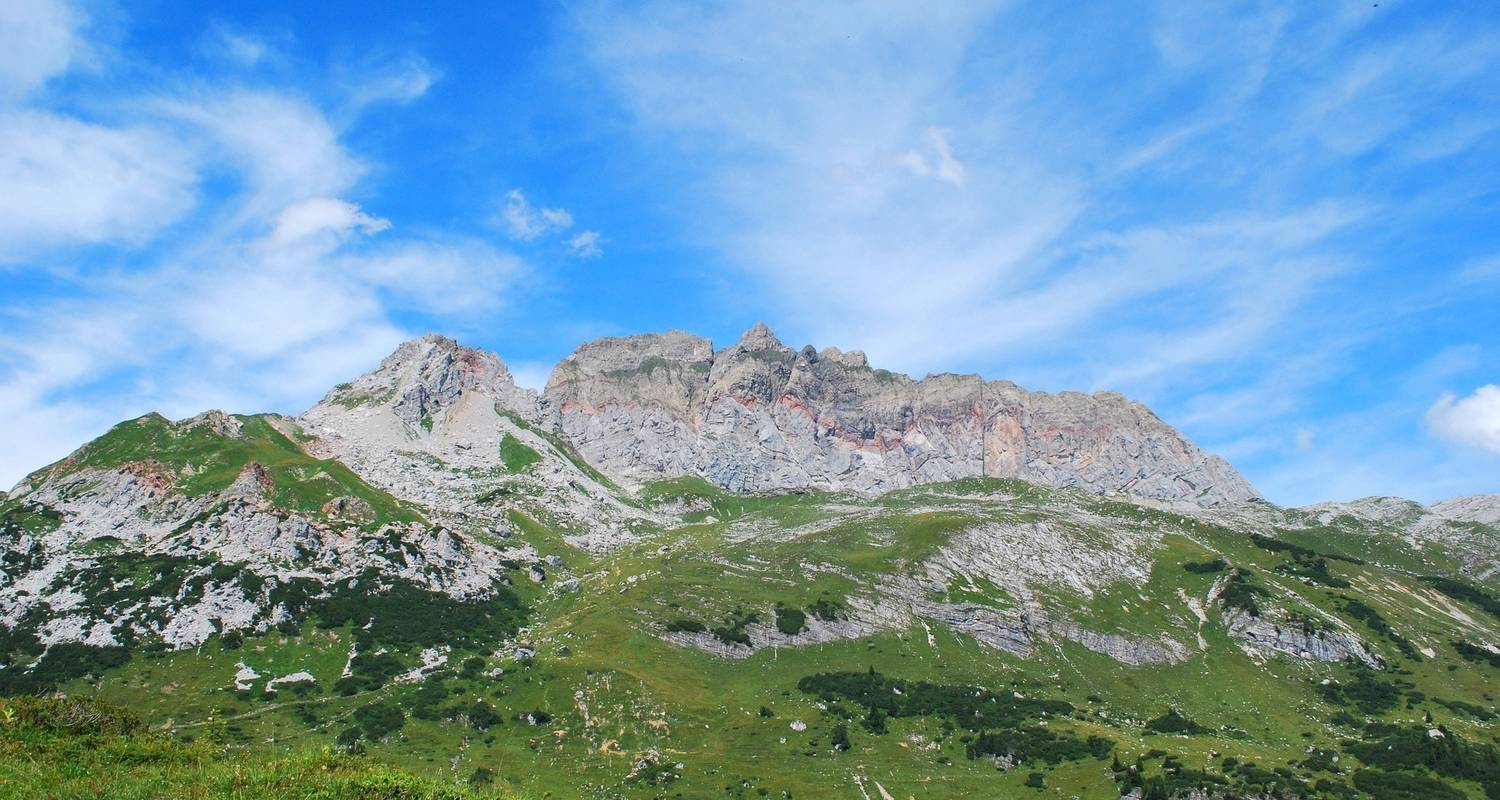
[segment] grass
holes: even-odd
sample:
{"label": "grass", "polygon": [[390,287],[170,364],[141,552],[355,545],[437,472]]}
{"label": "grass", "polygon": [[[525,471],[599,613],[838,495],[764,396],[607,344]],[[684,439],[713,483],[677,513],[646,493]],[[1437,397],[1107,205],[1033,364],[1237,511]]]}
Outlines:
{"label": "grass", "polygon": [[374,519],[362,526],[372,530],[388,523],[424,522],[421,513],[367,483],[340,461],[312,457],[263,415],[236,417],[242,428],[237,436],[223,436],[206,425],[186,425],[172,422],[154,413],[118,425],[51,469],[72,472],[86,468],[116,468],[136,463],[167,474],[176,490],[192,498],[221,491],[229,487],[252,461],[265,468],[271,480],[271,499],[280,508],[317,516],[328,501],[345,496],[363,499],[374,511]]}
{"label": "grass", "polygon": [[[893,797],[1052,796],[1115,800],[1122,792],[1110,762],[1114,755],[1163,787],[1209,775],[1238,786],[1281,768],[1298,781],[1350,785],[1357,758],[1338,774],[1300,765],[1314,749],[1338,753],[1365,735],[1365,719],[1401,726],[1422,725],[1427,714],[1467,741],[1493,743],[1494,666],[1465,659],[1450,642],[1495,642],[1499,625],[1476,600],[1451,598],[1417,576],[1443,573],[1417,552],[1363,553],[1349,539],[1299,544],[1335,558],[1328,566],[1349,587],[1330,587],[1313,575],[1283,569],[1297,554],[1263,546],[1239,531],[1165,512],[1002,480],[972,480],[909,489],[859,503],[838,494],[734,495],[694,478],[652,483],[639,494],[643,505],[688,507],[681,523],[608,555],[593,556],[567,545],[555,520],[539,512],[508,511],[517,539],[563,559],[562,572],[581,578],[579,591],[562,593],[521,580],[516,591],[531,609],[527,629],[504,641],[473,641],[453,652],[447,674],[418,683],[391,682],[344,696],[333,689],[362,623],[249,638],[236,650],[216,640],[195,651],[135,658],[98,680],[77,679],[64,688],[125,703],[194,752],[234,752],[247,771],[265,770],[240,796],[275,790],[309,764],[355,782],[376,762],[457,792],[480,769],[493,777],[495,791],[578,798],[854,796],[889,792]],[[1096,632],[1174,638],[1188,648],[1183,662],[1131,667],[1069,641],[1041,638],[1028,659],[1005,654],[935,620],[913,619],[856,639],[763,649],[736,660],[670,644],[658,636],[669,623],[685,619],[732,634],[760,625],[789,631],[817,625],[816,603],[880,603],[883,582],[919,578],[952,539],[978,524],[1039,524],[1088,548],[1122,541],[1148,548],[1148,578],[1097,585],[1088,597],[1053,585],[1021,597],[957,563],[930,600],[1015,614],[1036,602]],[[1362,679],[1349,668],[1250,651],[1224,628],[1222,611],[1208,602],[1202,627],[1183,598],[1203,599],[1232,570],[1247,570],[1263,593],[1253,598],[1266,613],[1295,612],[1320,625],[1345,625],[1366,637],[1393,666],[1369,679],[1389,686],[1397,702],[1369,712],[1321,683],[1354,686]],[[1068,703],[1072,710],[1025,722],[1014,738],[979,739],[943,714],[894,713],[873,721],[858,695],[828,699],[798,689],[805,678],[822,673],[868,674],[871,668],[905,690],[918,682]],[[401,726],[375,725],[363,760],[322,752],[373,707],[401,711]],[[1018,744],[1032,749],[1058,743],[1076,757],[997,772],[989,750]],[[1344,610],[1352,596],[1412,645],[1436,653],[1413,662]],[[305,696],[263,697],[265,681],[305,669],[318,680]],[[20,765],[2,765],[35,790],[65,767],[27,755]],[[240,660],[263,675],[246,694],[230,688]],[[198,765],[199,786],[224,786],[220,765]],[[414,666],[419,642],[393,645],[391,656]],[[1092,737],[1109,740],[1112,756],[1076,749]],[[529,662],[511,657],[517,642],[536,652]],[[1479,787],[1454,779],[1450,785],[1477,799]],[[1028,726],[1053,732],[1055,739],[1024,733]],[[457,668],[477,656],[483,669]],[[833,747],[840,729],[849,749]]]}
{"label": "grass", "polygon": [[502,439],[500,446],[500,455],[506,470],[512,472],[518,472],[541,460],[540,454],[536,451],[523,443],[512,434],[507,433]]}
{"label": "grass", "polygon": [[371,759],[337,754],[326,747],[287,755],[270,755],[210,741],[187,743],[147,730],[123,709],[89,698],[22,698],[0,702],[0,798],[108,798],[120,800],[168,797],[194,800],[216,798],[274,798],[289,800],[467,800],[516,796],[500,790],[478,791],[451,782],[424,778]]}

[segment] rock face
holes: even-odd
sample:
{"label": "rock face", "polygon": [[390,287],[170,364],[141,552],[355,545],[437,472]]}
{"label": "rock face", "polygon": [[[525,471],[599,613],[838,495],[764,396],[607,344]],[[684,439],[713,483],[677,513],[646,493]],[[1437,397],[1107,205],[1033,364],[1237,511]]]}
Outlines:
{"label": "rock face", "polygon": [[1206,453],[1139,404],[1111,391],[1093,394],[1029,392],[1012,383],[947,373],[918,380],[870,367],[862,352],[787,348],[761,323],[732,346],[715,352],[707,339],[678,332],[601,339],[584,345],[555,368],[542,399],[543,413],[596,467],[628,484],[692,473],[736,492],[812,487],[874,492],[966,477],[1016,477],[1052,486],[1208,505],[1243,502],[1258,497],[1253,487],[1224,460]]}
{"label": "rock face", "polygon": [[1491,494],[1459,497],[1433,504],[1429,509],[1434,514],[1449,519],[1491,525],[1500,525],[1500,495]]}
{"label": "rock face", "polygon": [[[517,387],[501,360],[492,353],[464,346],[446,337],[429,335],[403,344],[373,371],[335,389],[297,420],[312,438],[304,446],[321,457],[337,458],[372,484],[429,510],[435,520],[459,528],[476,528],[504,535],[512,526],[509,512],[524,499],[562,524],[570,541],[590,549],[606,549],[629,537],[623,526],[646,515],[625,503],[566,453],[567,443],[550,437],[541,421],[538,396],[533,391]],[[499,448],[508,439],[536,454],[536,462],[516,471],[505,466]],[[325,510],[329,515],[358,516],[363,510],[345,498],[338,498]]]}

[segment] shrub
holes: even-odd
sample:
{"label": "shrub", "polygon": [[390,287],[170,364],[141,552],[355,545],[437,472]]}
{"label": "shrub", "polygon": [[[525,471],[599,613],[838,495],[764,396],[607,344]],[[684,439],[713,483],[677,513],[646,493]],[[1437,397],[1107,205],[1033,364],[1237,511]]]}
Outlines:
{"label": "shrub", "polygon": [[849,738],[847,724],[840,723],[832,729],[831,738],[831,742],[834,748],[839,751],[846,751],[850,749],[851,743]]}
{"label": "shrub", "polygon": [[468,778],[468,782],[471,786],[480,787],[487,786],[493,783],[494,777],[494,773],[490,768],[481,766],[475,769]]}
{"label": "shrub", "polygon": [[405,714],[394,705],[383,703],[373,703],[354,710],[354,717],[367,737],[373,740],[380,739],[404,726]]}
{"label": "shrub", "polygon": [[1148,730],[1159,733],[1171,733],[1194,734],[1204,733],[1209,730],[1174,709],[1169,709],[1165,714],[1148,722],[1146,726]]}
{"label": "shrub", "polygon": [[798,634],[806,629],[806,615],[801,609],[782,606],[777,606],[776,611],[775,623],[778,631],[789,636]]}
{"label": "shrub", "polygon": [[666,630],[670,632],[677,632],[700,633],[704,632],[708,629],[703,623],[696,620],[688,619],[678,619],[667,623]]}
{"label": "shrub", "polygon": [[1044,773],[1038,772],[1030,772],[1024,784],[1028,787],[1040,789],[1045,787],[1045,777]]}
{"label": "shrub", "polygon": [[825,598],[820,598],[807,607],[807,611],[817,618],[824,621],[832,621],[843,619],[845,614],[843,605],[835,601]]}
{"label": "shrub", "polygon": [[0,671],[0,695],[34,694],[52,690],[68,681],[85,676],[99,676],[109,669],[123,665],[131,657],[126,648],[117,646],[100,647],[79,643],[63,643],[50,646],[28,672],[12,669]]}
{"label": "shrub", "polygon": [[397,658],[389,653],[358,653],[350,662],[350,675],[340,678],[335,684],[335,690],[345,696],[350,696],[360,691],[374,690],[379,688],[392,678],[403,673],[405,669]]}
{"label": "shrub", "polygon": [[93,697],[85,696],[49,697],[19,696],[6,700],[4,706],[8,714],[13,714],[15,724],[40,730],[75,735],[122,735],[134,733],[145,728],[141,720],[124,708]]}
{"label": "shrub", "polygon": [[1465,794],[1442,781],[1422,775],[1387,771],[1376,769],[1360,769],[1354,775],[1354,784],[1360,790],[1381,800],[1467,800]]}
{"label": "shrub", "polygon": [[1369,628],[1392,642],[1408,659],[1420,661],[1421,656],[1412,643],[1394,630],[1376,610],[1359,600],[1342,596],[1341,610],[1364,623]]}
{"label": "shrub", "polygon": [[1396,707],[1400,699],[1401,691],[1391,683],[1379,680],[1370,668],[1362,666],[1355,668],[1353,679],[1347,683],[1331,682],[1320,686],[1320,691],[1328,702],[1338,705],[1353,706],[1366,714],[1379,714]]}
{"label": "shrub", "polygon": [[737,644],[749,646],[751,641],[745,627],[759,620],[759,615],[754,612],[743,612],[737,610],[724,625],[712,629],[713,636],[726,644]]}
{"label": "shrub", "polygon": [[470,725],[479,730],[484,731],[502,722],[502,717],[491,704],[483,700],[476,700],[467,713]]}
{"label": "shrub", "polygon": [[1464,640],[1454,640],[1451,645],[1459,655],[1467,660],[1475,662],[1486,662],[1495,667],[1500,668],[1500,654],[1470,643]]}
{"label": "shrub", "polygon": [[1243,569],[1235,569],[1226,581],[1219,597],[1220,604],[1226,611],[1239,610],[1253,617],[1259,617],[1261,612],[1255,597],[1267,595],[1266,590],[1251,581],[1251,572]]}
{"label": "shrub", "polygon": [[1228,568],[1229,564],[1222,558],[1214,558],[1213,560],[1201,562],[1185,562],[1181,565],[1184,570],[1192,573],[1205,574],[1209,574],[1222,572]]}
{"label": "shrub", "polygon": [[479,677],[486,664],[485,658],[478,656],[470,656],[462,662],[460,673],[460,677],[467,679],[474,679]]}

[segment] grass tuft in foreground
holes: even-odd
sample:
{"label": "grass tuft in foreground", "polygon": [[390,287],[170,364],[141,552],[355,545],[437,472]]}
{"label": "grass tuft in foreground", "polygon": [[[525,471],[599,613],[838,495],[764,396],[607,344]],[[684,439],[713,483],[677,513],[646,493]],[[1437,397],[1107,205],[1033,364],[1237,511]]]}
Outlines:
{"label": "grass tuft in foreground", "polygon": [[277,798],[283,800],[471,800],[514,797],[497,789],[482,791],[423,778],[361,757],[340,754],[328,749],[278,756],[245,752],[208,741],[186,743],[146,729],[139,720],[122,709],[92,698],[23,696],[0,700],[0,798],[203,798]]}

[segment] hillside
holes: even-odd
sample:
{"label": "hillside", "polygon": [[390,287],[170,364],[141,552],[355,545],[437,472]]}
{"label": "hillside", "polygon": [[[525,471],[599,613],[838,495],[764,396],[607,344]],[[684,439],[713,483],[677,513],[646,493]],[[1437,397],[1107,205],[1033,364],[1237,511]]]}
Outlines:
{"label": "hillside", "polygon": [[[155,733],[90,751],[134,765],[139,748],[187,748],[161,758],[203,762],[210,747],[301,769],[365,770],[387,764],[461,791],[555,797],[1121,797],[1500,797],[1494,689],[1500,676],[1500,536],[1493,497],[1463,498],[1429,507],[1389,498],[1285,510],[1260,500],[1247,481],[1137,404],[1117,395],[1048,395],[959,375],[913,380],[869,368],[859,353],[788,349],[760,326],[723,351],[685,333],[592,342],[560,365],[542,396],[516,387],[500,358],[436,336],[413,341],[300,416],[204,414],[178,423],[153,415],[129,421],[26,479],[0,501],[0,693],[92,695],[129,708]],[[66,753],[68,734],[6,718],[5,747]],[[43,786],[56,767],[31,767],[14,786]],[[353,778],[325,796],[363,796]],[[272,782],[238,796],[271,796]]]}

